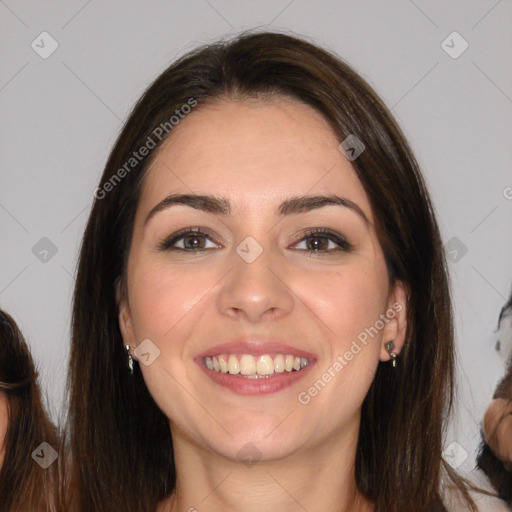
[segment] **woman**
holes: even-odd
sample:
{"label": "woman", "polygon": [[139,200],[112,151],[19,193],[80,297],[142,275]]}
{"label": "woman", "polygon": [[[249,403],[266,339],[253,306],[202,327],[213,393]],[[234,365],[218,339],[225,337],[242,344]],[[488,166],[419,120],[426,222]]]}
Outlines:
{"label": "woman", "polygon": [[70,442],[73,464],[74,505],[81,511],[291,510],[444,511],[441,483],[443,477],[454,484],[469,507],[476,510],[463,484],[442,460],[443,428],[452,403],[454,362],[451,305],[442,245],[428,194],[413,154],[391,114],[369,85],[344,62],[302,39],[275,33],[258,33],[203,47],[182,57],[159,76],[134,107],[108,159],[82,241],[74,299],[70,375]]}
{"label": "woman", "polygon": [[56,462],[58,437],[56,429],[45,410],[37,380],[38,376],[27,345],[20,331],[11,316],[0,310],[0,445],[0,507],[1,512],[29,512],[57,510],[57,474],[58,462]]}
{"label": "woman", "polygon": [[486,411],[483,424],[483,443],[478,458],[478,465],[486,474],[502,499],[507,501],[508,505],[512,508],[512,328],[512,324],[510,316],[512,312],[512,293],[502,310],[499,317],[498,326],[500,333],[500,343],[504,349],[508,346],[507,368],[505,376],[501,379],[494,393],[493,398]]}

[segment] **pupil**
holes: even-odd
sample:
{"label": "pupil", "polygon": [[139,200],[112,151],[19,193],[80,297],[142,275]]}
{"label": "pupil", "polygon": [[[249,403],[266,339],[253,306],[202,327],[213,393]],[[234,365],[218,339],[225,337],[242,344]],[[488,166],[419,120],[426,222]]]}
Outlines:
{"label": "pupil", "polygon": [[310,247],[314,250],[319,250],[322,242],[322,239],[318,237],[316,238],[314,238],[310,239],[312,247]]}
{"label": "pupil", "polygon": [[195,236],[190,236],[189,239],[189,243],[192,248],[197,248],[199,245],[200,247],[199,237]]}

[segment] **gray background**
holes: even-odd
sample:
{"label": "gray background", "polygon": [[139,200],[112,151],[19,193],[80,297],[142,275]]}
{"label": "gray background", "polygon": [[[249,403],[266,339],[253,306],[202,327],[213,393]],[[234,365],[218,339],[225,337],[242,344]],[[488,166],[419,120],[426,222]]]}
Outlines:
{"label": "gray background", "polygon": [[[69,343],[70,307],[78,249],[96,186],[111,147],[129,111],[146,86],[178,56],[204,42],[254,27],[291,31],[309,37],[342,56],[379,92],[404,130],[423,169],[436,206],[444,240],[448,244],[459,352],[459,393],[455,418],[448,434],[446,455],[460,471],[472,471],[478,439],[479,422],[504,367],[504,359],[494,348],[496,319],[512,284],[512,231],[512,129],[512,0],[453,1],[341,1],[267,0],[258,2],[214,0],[132,2],[0,0],[1,63],[0,78],[1,135],[0,244],[0,306],[12,314],[28,339],[52,404],[52,414],[57,417],[61,408]],[[40,52],[51,49],[49,36],[39,36],[45,30],[58,42],[58,49],[45,60],[30,46],[34,40]],[[462,40],[452,37],[441,43],[456,30],[470,47],[455,59],[444,50],[460,53]],[[49,245],[48,238],[58,251],[42,253]]]}

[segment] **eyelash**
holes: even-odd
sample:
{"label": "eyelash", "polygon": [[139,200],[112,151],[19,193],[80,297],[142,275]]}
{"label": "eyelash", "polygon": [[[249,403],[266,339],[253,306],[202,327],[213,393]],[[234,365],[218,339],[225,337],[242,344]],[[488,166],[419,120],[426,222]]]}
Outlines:
{"label": "eyelash", "polygon": [[[314,228],[305,232],[300,239],[293,244],[295,245],[310,238],[317,238],[330,240],[340,246],[334,249],[297,249],[312,254],[328,254],[339,251],[350,252],[354,247],[349,243],[344,236],[336,232],[326,228]],[[157,248],[162,251],[171,250],[198,253],[212,249],[210,248],[189,248],[173,247],[176,242],[188,236],[203,237],[213,239],[212,233],[206,228],[197,227],[192,229],[188,228],[181,230],[160,242]]]}

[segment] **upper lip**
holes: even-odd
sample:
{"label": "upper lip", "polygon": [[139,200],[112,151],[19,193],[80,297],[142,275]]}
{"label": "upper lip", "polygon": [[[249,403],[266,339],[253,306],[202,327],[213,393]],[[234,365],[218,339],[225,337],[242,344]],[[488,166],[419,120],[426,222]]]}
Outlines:
{"label": "upper lip", "polygon": [[310,361],[315,360],[315,355],[308,351],[300,349],[296,347],[262,338],[248,339],[244,339],[240,338],[232,341],[218,344],[210,347],[200,353],[195,357],[217,356],[223,354],[249,354],[255,356],[267,354],[291,354],[296,356],[308,358]]}

